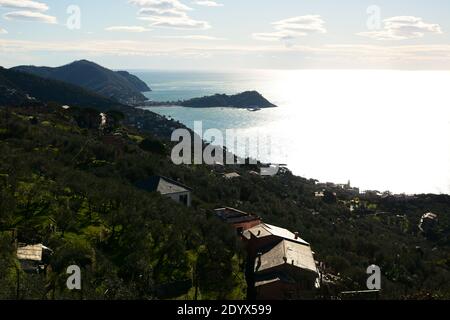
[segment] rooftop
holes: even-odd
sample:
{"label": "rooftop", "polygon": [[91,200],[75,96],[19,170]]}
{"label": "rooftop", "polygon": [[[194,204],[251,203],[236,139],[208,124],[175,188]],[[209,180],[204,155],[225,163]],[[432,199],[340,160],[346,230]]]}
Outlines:
{"label": "rooftop", "polygon": [[168,178],[161,176],[153,176],[148,179],[138,182],[137,186],[142,189],[151,192],[158,192],[164,195],[177,193],[188,192],[192,191],[192,189],[178,182]]}
{"label": "rooftop", "polygon": [[297,243],[290,241],[284,240],[269,251],[257,258],[255,264],[255,272],[259,272],[271,269],[275,267],[287,264],[312,272],[317,273],[317,270],[313,255],[310,246]]}
{"label": "rooftop", "polygon": [[255,287],[258,287],[272,284],[278,282],[290,283],[295,284],[295,280],[289,277],[290,276],[282,273],[273,272],[275,273],[264,274],[262,275],[256,275],[255,282]]}
{"label": "rooftop", "polygon": [[264,223],[258,225],[245,231],[244,231],[243,235],[246,239],[250,240],[252,236],[259,238],[263,238],[269,236],[275,236],[284,239],[292,241],[298,243],[309,246],[309,243],[302,239],[297,235],[286,229],[271,225]]}
{"label": "rooftop", "polygon": [[234,172],[230,173],[223,174],[225,175],[223,176],[227,179],[231,179],[238,178],[241,176],[238,173]]}
{"label": "rooftop", "polygon": [[20,260],[38,261],[38,262],[42,261],[42,255],[44,250],[52,251],[48,248],[42,244],[37,244],[35,245],[31,245],[20,247],[17,250],[17,258]]}
{"label": "rooftop", "polygon": [[422,219],[430,219],[434,220],[438,218],[437,214],[436,214],[429,212],[427,213],[425,213],[422,217]]}
{"label": "rooftop", "polygon": [[223,220],[229,223],[238,223],[251,221],[260,220],[260,219],[261,218],[256,215],[251,214],[232,208],[227,207],[225,208],[219,208],[214,210],[217,216]]}

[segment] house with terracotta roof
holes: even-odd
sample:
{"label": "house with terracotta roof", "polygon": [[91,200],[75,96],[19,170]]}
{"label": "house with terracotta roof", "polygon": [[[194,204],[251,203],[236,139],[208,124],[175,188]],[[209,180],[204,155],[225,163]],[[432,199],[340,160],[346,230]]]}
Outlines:
{"label": "house with terracotta roof", "polygon": [[313,252],[309,243],[302,239],[297,232],[294,233],[286,229],[265,223],[262,223],[244,231],[242,236],[247,248],[249,263],[252,267],[251,272],[248,272],[248,284],[254,298],[263,300],[270,299],[306,299],[313,298],[316,290],[319,286],[319,272],[316,266]]}
{"label": "house with terracotta roof", "polygon": [[233,208],[226,207],[224,208],[219,208],[214,210],[215,214],[223,221],[233,226],[237,231],[240,236],[244,231],[249,229],[257,225],[261,224],[261,218],[256,215],[247,213]]}

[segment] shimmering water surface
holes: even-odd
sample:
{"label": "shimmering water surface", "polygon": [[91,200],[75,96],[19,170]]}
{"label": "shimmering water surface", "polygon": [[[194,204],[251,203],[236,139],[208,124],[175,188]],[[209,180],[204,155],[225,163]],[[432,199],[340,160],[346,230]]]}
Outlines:
{"label": "shimmering water surface", "polygon": [[272,152],[268,161],[287,164],[295,174],[324,181],[344,183],[350,180],[353,185],[365,189],[388,190],[398,193],[450,193],[450,71],[354,71],[332,70],[272,71],[226,72],[160,72],[154,71],[134,72],[152,87],[153,92],[147,94],[150,99],[160,101],[173,101],[218,93],[236,93],[248,90],[256,90],[280,107],[253,112],[245,110],[216,108],[196,109],[177,107],[166,107],[150,108],[154,112],[173,118],[192,128],[194,121],[202,120],[204,129],[215,128],[222,130],[239,128],[247,136],[259,137],[265,142],[270,137]]}

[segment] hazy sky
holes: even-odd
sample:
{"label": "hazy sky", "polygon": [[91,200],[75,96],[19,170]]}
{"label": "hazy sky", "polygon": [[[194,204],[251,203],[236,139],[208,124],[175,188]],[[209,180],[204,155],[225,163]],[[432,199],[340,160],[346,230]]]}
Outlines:
{"label": "hazy sky", "polygon": [[446,0],[301,0],[118,0],[0,0],[0,65],[8,67],[20,64],[61,65],[77,59],[90,59],[111,68],[150,69],[231,69],[248,68],[271,69],[297,69],[304,68],[327,69],[333,68],[432,69],[450,69],[450,1]]}

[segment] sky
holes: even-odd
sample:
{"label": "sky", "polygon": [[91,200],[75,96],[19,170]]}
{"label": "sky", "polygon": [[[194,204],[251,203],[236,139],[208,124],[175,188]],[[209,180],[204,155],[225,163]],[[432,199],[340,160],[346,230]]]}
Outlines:
{"label": "sky", "polygon": [[450,70],[450,1],[446,0],[273,0],[57,0],[0,0],[0,65],[7,67],[25,64],[57,66],[81,59],[89,59],[110,68],[175,70],[180,69],[218,70],[251,69],[373,69]]}

